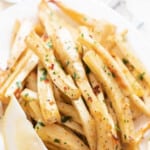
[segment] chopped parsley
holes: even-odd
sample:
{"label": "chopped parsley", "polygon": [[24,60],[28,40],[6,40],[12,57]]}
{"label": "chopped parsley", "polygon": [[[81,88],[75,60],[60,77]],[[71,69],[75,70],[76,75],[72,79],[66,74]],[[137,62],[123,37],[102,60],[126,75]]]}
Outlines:
{"label": "chopped parsley", "polygon": [[82,33],[81,32],[81,37],[84,38],[84,34]]}
{"label": "chopped parsley", "polygon": [[53,45],[51,41],[50,40],[47,44],[48,48],[51,48],[49,49],[53,48]]}
{"label": "chopped parsley", "polygon": [[116,131],[120,131],[119,132],[121,131],[119,127],[116,125],[115,126]]}
{"label": "chopped parsley", "polygon": [[56,75],[56,73],[57,72],[53,71],[53,74]]}
{"label": "chopped parsley", "polygon": [[77,79],[77,74],[78,73],[74,72],[73,77],[73,79]]}
{"label": "chopped parsley", "polygon": [[129,61],[125,58],[123,58],[122,61],[125,65],[129,63]]}
{"label": "chopped parsley", "polygon": [[21,88],[22,86],[21,82],[17,81],[16,84],[18,88]]}
{"label": "chopped parsley", "polygon": [[72,117],[70,116],[62,116],[61,121],[63,123],[64,123],[72,119]]}
{"label": "chopped parsley", "polygon": [[27,93],[26,92],[24,96],[27,97],[28,97],[29,94]]}
{"label": "chopped parsley", "polygon": [[66,63],[66,68],[70,63],[69,59]]}
{"label": "chopped parsley", "polygon": [[69,46],[68,45],[67,50],[70,50],[71,48],[71,46]]}
{"label": "chopped parsley", "polygon": [[140,79],[138,80],[143,80],[144,78],[145,72],[144,72],[140,74],[139,74],[138,78]]}
{"label": "chopped parsley", "polygon": [[128,120],[124,120],[124,123],[128,123],[130,121]]}
{"label": "chopped parsley", "polygon": [[54,140],[55,143],[60,143],[60,140],[56,138]]}
{"label": "chopped parsley", "polygon": [[125,133],[124,135],[124,139],[127,139],[127,137]]}
{"label": "chopped parsley", "polygon": [[43,81],[47,79],[47,70],[44,68],[41,69],[42,73],[42,76],[40,77],[40,81]]}
{"label": "chopped parsley", "polygon": [[50,55],[46,54],[45,57],[45,61],[49,61],[48,56]]}
{"label": "chopped parsley", "polygon": [[90,72],[90,70],[88,66],[86,66],[85,71],[86,69],[86,74],[89,74]]}
{"label": "chopped parsley", "polygon": [[82,19],[85,21],[87,21],[87,18],[85,17]]}
{"label": "chopped parsley", "polygon": [[35,129],[39,129],[40,127],[44,127],[45,125],[43,122],[39,121],[38,121],[35,126]]}
{"label": "chopped parsley", "polygon": [[116,77],[115,73],[112,72],[112,77],[115,78]]}
{"label": "chopped parsley", "polygon": [[75,50],[78,51],[78,47],[76,45]]}

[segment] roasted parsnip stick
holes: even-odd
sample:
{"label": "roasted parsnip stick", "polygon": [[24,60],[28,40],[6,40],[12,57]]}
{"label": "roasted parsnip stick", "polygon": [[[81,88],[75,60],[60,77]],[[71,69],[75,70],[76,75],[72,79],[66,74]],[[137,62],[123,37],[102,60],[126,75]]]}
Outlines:
{"label": "roasted parsnip stick", "polygon": [[33,32],[26,38],[26,42],[29,47],[38,55],[44,66],[48,72],[53,83],[66,95],[72,100],[76,99],[80,97],[80,92],[78,88],[73,84],[71,84],[69,80],[66,77],[66,75],[62,69],[56,61],[56,59],[52,50],[48,50],[43,41]]}

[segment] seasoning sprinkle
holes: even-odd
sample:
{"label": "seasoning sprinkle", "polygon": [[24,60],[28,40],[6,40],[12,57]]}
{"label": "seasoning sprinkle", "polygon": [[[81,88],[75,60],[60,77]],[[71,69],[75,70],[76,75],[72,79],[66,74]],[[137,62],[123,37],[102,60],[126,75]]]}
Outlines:
{"label": "seasoning sprinkle", "polygon": [[73,77],[73,79],[77,79],[77,75],[76,72],[74,72]]}
{"label": "seasoning sprinkle", "polygon": [[56,138],[54,140],[55,143],[60,143],[60,140]]}
{"label": "seasoning sprinkle", "polygon": [[82,33],[81,32],[81,37],[84,38],[84,34]]}
{"label": "seasoning sprinkle", "polygon": [[61,121],[63,123],[64,123],[71,120],[73,118],[70,116],[62,116]]}
{"label": "seasoning sprinkle", "polygon": [[143,80],[144,78],[145,72],[144,72],[140,74],[139,74],[138,78],[140,79],[138,80]]}
{"label": "seasoning sprinkle", "polygon": [[43,81],[47,79],[47,70],[44,68],[41,69],[42,73],[42,76],[40,77],[40,81]]}
{"label": "seasoning sprinkle", "polygon": [[45,125],[43,122],[39,121],[38,121],[35,126],[35,129],[39,129],[40,127],[44,127]]}
{"label": "seasoning sprinkle", "polygon": [[66,63],[66,68],[70,63],[69,59]]}
{"label": "seasoning sprinkle", "polygon": [[19,81],[17,81],[16,84],[18,88],[21,88],[22,86],[21,82]]}
{"label": "seasoning sprinkle", "polygon": [[122,61],[125,65],[129,63],[129,61],[125,58],[123,58]]}
{"label": "seasoning sprinkle", "polygon": [[48,48],[51,48],[49,49],[53,48],[52,42],[50,40],[47,44]]}
{"label": "seasoning sprinkle", "polygon": [[27,93],[26,92],[24,96],[27,97],[28,97],[29,94]]}

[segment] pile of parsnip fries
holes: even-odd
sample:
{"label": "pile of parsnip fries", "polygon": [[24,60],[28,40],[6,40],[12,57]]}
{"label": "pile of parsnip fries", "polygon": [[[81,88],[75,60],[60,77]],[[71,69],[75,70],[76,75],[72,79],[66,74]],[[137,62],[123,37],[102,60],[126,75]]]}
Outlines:
{"label": "pile of parsnip fries", "polygon": [[[97,20],[71,9],[61,2],[52,0],[50,6],[47,1],[42,0],[39,5],[38,12],[39,23],[33,24],[27,20],[22,22],[16,21],[13,31],[12,38],[10,56],[8,63],[8,68],[4,71],[0,71],[0,98],[5,106],[9,102],[10,95],[15,95],[30,120],[33,124],[36,131],[47,147],[51,150],[119,150],[123,149],[128,150],[137,150],[145,132],[150,128],[150,122],[148,122],[141,128],[137,130],[135,127],[136,120],[141,116],[150,117],[150,75],[142,64],[135,56],[126,40],[126,31],[118,33],[115,26],[107,21]],[[52,3],[72,19],[77,24],[76,27],[65,21],[55,10],[51,8]]]}

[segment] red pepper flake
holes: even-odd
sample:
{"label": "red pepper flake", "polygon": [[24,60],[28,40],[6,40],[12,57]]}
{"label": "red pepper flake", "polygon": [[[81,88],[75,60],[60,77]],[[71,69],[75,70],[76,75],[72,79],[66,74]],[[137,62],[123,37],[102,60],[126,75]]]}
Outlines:
{"label": "red pepper flake", "polygon": [[94,37],[90,34],[89,37],[92,38]]}
{"label": "red pepper flake", "polygon": [[17,89],[16,90],[14,93],[17,99],[20,97],[21,91],[19,88]]}
{"label": "red pepper flake", "polygon": [[88,101],[92,102],[92,99],[89,95],[88,100]]}
{"label": "red pepper flake", "polygon": [[54,101],[50,101],[49,104],[52,105],[54,104]]}
{"label": "red pepper flake", "polygon": [[45,33],[43,36],[43,41],[46,41],[48,39],[48,35]]}
{"label": "red pepper flake", "polygon": [[49,83],[49,80],[47,79],[44,80],[45,83]]}
{"label": "red pepper flake", "polygon": [[64,87],[64,90],[68,90],[68,87]]}
{"label": "red pepper flake", "polygon": [[54,64],[52,64],[48,67],[52,70],[54,69]]}
{"label": "red pepper flake", "polygon": [[100,86],[98,85],[94,87],[93,90],[96,95],[100,93]]}

